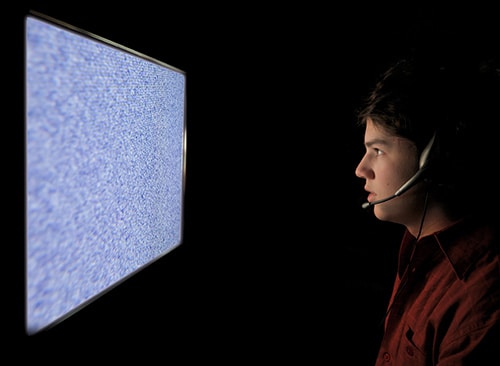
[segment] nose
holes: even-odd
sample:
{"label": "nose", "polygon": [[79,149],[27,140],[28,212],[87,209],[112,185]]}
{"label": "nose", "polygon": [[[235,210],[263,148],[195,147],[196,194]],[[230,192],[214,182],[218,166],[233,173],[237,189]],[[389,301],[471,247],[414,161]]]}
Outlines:
{"label": "nose", "polygon": [[373,173],[366,163],[364,157],[363,157],[357,166],[355,170],[355,175],[359,178],[368,179],[372,177]]}
{"label": "nose", "polygon": [[355,175],[359,178],[364,178],[363,171],[361,165],[362,164],[358,164],[355,170]]}

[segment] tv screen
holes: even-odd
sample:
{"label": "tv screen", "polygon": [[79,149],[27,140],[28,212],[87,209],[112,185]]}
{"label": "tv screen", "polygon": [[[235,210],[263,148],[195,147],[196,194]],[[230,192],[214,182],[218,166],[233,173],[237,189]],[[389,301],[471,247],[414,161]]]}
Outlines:
{"label": "tv screen", "polygon": [[26,243],[25,247],[26,281],[26,332],[30,335],[54,326],[120,283],[180,245],[183,237],[183,212],[186,153],[186,75],[183,71],[103,38],[42,14],[31,12],[25,18],[25,109]]}

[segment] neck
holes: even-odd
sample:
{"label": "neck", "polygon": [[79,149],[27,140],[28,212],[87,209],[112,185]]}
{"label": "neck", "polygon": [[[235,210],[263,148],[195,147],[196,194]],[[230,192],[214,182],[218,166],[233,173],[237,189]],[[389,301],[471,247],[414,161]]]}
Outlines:
{"label": "neck", "polygon": [[446,212],[442,206],[429,203],[426,209],[422,210],[422,214],[418,215],[412,224],[406,225],[407,230],[415,237],[419,238],[431,235],[446,228],[456,222],[458,218],[453,218]]}

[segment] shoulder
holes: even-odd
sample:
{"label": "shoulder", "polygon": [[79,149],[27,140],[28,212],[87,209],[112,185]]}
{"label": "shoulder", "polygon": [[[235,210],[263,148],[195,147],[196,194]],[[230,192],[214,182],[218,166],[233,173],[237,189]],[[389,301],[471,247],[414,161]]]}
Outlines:
{"label": "shoulder", "polygon": [[500,284],[500,237],[499,222],[493,217],[488,217],[476,215],[467,217],[435,235],[441,249],[450,263],[453,267],[458,277],[466,283],[471,281],[477,277],[479,282],[487,275],[488,280],[495,281]]}

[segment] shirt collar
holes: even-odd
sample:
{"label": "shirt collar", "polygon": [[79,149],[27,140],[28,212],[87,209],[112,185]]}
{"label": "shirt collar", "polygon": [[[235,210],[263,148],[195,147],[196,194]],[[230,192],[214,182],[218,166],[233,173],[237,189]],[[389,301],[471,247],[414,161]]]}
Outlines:
{"label": "shirt collar", "polygon": [[458,277],[462,279],[466,276],[467,272],[479,256],[485,251],[492,240],[494,235],[493,227],[485,223],[473,218],[467,218],[456,223],[448,228],[433,235],[440,248],[453,267]]}
{"label": "shirt collar", "polygon": [[[433,246],[433,252],[438,249],[443,253],[446,260],[450,263],[458,277],[462,280],[466,275],[468,270],[475,261],[484,251],[494,235],[493,227],[472,218],[467,218],[461,220],[446,228],[429,236],[421,238],[416,247],[424,245],[428,249]],[[399,260],[399,271],[407,265],[410,256],[416,239],[406,230],[403,236]]]}

